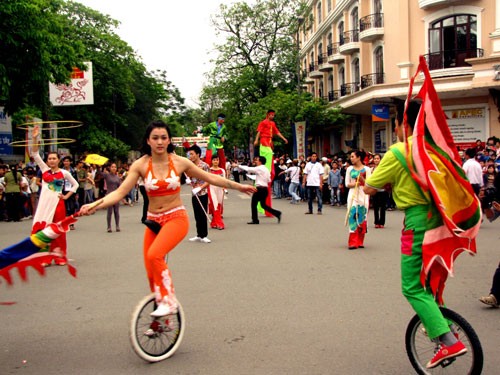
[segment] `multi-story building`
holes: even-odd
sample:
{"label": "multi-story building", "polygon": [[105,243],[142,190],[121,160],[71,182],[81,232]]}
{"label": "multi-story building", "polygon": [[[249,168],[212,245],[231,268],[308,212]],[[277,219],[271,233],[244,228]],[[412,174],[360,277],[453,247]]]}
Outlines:
{"label": "multi-story building", "polygon": [[348,150],[348,145],[383,154],[395,140],[392,130],[393,104],[395,99],[405,99],[408,92],[409,79],[416,73],[420,54],[425,56],[437,91],[449,121],[449,125],[456,142],[463,147],[477,139],[484,141],[491,136],[500,136],[499,110],[500,104],[500,0],[308,0],[306,14],[297,20],[300,24],[297,37],[300,44],[300,67],[302,74],[302,88],[333,106],[341,106],[344,112],[352,115],[347,125],[333,125],[308,135],[309,149],[326,155]]}

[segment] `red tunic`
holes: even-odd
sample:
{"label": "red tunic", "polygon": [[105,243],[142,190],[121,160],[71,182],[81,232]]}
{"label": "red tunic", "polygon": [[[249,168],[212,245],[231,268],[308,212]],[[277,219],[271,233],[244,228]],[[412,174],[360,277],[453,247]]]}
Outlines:
{"label": "red tunic", "polygon": [[258,126],[257,131],[260,132],[260,143],[262,146],[273,147],[272,142],[272,138],[274,135],[279,133],[279,131],[274,121],[268,120],[270,119],[266,119],[262,121],[261,121]]}

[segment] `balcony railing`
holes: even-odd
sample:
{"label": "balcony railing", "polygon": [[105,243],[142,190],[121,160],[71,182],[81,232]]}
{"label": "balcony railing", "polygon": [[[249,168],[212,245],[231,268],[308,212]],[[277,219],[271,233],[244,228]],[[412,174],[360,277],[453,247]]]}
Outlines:
{"label": "balcony railing", "polygon": [[334,43],[333,43],[327,46],[327,55],[330,56],[340,54],[339,49],[340,43],[338,42]]}
{"label": "balcony railing", "polygon": [[329,91],[328,94],[328,101],[331,102],[338,100],[340,94],[340,90],[336,90],[332,91]]}
{"label": "balcony railing", "polygon": [[342,45],[354,42],[359,42],[359,30],[350,30],[352,31],[348,31],[344,32],[340,40],[340,45]]}
{"label": "balcony railing", "polygon": [[360,90],[360,86],[359,82],[354,82],[352,83],[346,83],[342,85],[341,86],[341,96],[350,95]]}
{"label": "balcony railing", "polygon": [[430,70],[445,69],[449,68],[464,67],[471,66],[464,60],[470,58],[483,57],[484,53],[483,49],[478,48],[476,49],[469,49],[447,50],[440,51],[431,53],[424,55],[427,61]]}
{"label": "balcony railing", "polygon": [[361,76],[361,89],[362,89],[378,84],[383,84],[384,82],[384,73],[372,73],[374,74],[369,74]]}
{"label": "balcony railing", "polygon": [[375,13],[377,14],[372,14],[364,17],[360,19],[359,24],[360,28],[360,32],[361,32],[374,28],[380,28],[384,26],[383,21],[383,14],[381,13]]}

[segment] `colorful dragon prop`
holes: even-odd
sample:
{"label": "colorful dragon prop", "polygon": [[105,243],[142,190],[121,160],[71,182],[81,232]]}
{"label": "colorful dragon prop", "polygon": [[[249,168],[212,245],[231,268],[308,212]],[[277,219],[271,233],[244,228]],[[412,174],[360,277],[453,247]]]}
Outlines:
{"label": "colorful dragon prop", "polygon": [[[43,229],[19,242],[0,251],[0,281],[2,277],[9,285],[13,284],[12,276],[10,272],[12,270],[17,269],[22,280],[27,281],[27,267],[33,267],[40,275],[45,275],[45,268],[42,263],[50,263],[58,257],[58,253],[48,252],[50,242],[51,242],[62,234],[69,231],[69,226],[77,221],[74,214],[59,222],[49,224]],[[76,269],[68,263],[67,265],[69,273],[76,278]]]}
{"label": "colorful dragon prop", "polygon": [[[440,225],[429,227],[425,234],[422,248],[423,266],[421,273],[421,282],[424,287],[428,284],[439,303],[443,303],[442,295],[448,275],[453,276],[453,263],[459,254],[466,251],[473,255],[477,252],[475,240],[481,223],[481,208],[479,199],[475,194],[461,166],[462,163],[447,123],[446,117],[435,89],[424,57],[420,56],[419,67],[410,82],[406,105],[411,101],[414,82],[419,73],[423,73],[424,78],[421,88],[415,98],[421,99],[422,105],[413,132],[412,147],[405,136],[406,156],[411,175],[423,191],[430,193],[435,208],[429,215],[441,215]],[[405,131],[407,134],[406,107],[405,109]],[[428,219],[428,223],[436,221]]]}

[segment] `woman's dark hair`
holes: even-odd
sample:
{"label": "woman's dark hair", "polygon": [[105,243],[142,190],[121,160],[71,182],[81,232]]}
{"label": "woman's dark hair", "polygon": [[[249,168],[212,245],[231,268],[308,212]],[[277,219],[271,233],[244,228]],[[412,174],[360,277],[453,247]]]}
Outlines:
{"label": "woman's dark hair", "polygon": [[360,158],[361,161],[364,165],[364,160],[366,156],[366,152],[361,150],[352,150],[350,154],[355,153],[356,156]]}
{"label": "woman's dark hair", "polygon": [[150,123],[146,129],[146,132],[143,140],[143,144],[142,149],[143,153],[148,155],[151,156],[151,148],[147,142],[149,138],[152,131],[157,128],[162,128],[166,129],[170,142],[168,146],[167,147],[167,153],[171,153],[174,152],[175,147],[172,143],[172,138],[170,129],[166,123],[160,120],[155,120]]}
{"label": "woman's dark hair", "polygon": [[13,164],[11,164],[10,167],[10,169],[13,175],[14,180],[17,185],[18,182],[18,177],[17,173],[18,173],[17,169],[17,165]]}

